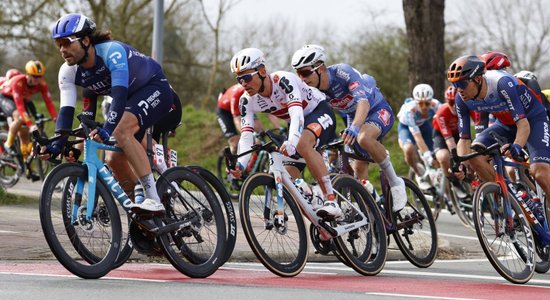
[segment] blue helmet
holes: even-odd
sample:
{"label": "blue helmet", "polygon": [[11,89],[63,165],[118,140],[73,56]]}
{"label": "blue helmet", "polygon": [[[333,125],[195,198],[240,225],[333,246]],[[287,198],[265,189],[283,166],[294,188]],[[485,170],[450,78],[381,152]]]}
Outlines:
{"label": "blue helmet", "polygon": [[82,14],[75,13],[71,13],[66,15],[62,17],[57,21],[52,29],[52,38],[55,39],[63,38],[71,36],[82,37],[87,35],[94,31],[97,25],[90,19]]}

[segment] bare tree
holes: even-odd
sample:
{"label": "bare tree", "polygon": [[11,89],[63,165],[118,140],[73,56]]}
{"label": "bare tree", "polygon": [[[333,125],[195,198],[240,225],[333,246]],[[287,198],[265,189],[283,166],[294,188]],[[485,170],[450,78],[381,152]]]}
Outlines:
{"label": "bare tree", "polygon": [[403,7],[405,19],[409,49],[409,87],[411,91],[415,84],[424,83],[430,84],[433,87],[436,97],[442,99],[445,87],[445,81],[444,72],[446,67],[444,60],[444,30],[445,26],[444,17],[445,0],[403,0]]}

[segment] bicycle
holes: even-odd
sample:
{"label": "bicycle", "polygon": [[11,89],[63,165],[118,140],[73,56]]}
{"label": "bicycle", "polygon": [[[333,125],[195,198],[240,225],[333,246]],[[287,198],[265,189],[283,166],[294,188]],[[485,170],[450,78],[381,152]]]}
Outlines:
{"label": "bicycle", "polygon": [[[276,275],[284,277],[297,276],[303,269],[307,261],[307,232],[302,214],[312,223],[316,231],[316,238],[328,243],[333,240],[341,259],[349,266],[362,275],[377,275],[385,264],[387,253],[386,237],[381,214],[371,196],[364,190],[359,182],[349,176],[342,175],[332,179],[334,191],[344,214],[340,219],[326,221],[316,216],[313,206],[300,192],[283,165],[283,161],[291,160],[304,163],[303,159],[288,158],[279,153],[274,146],[281,147],[283,139],[267,130],[266,134],[271,141],[265,144],[256,144],[248,151],[231,157],[232,159],[258,151],[266,151],[269,155],[270,168],[268,173],[260,172],[251,174],[244,182],[239,197],[239,207],[241,224],[246,238],[252,250],[263,265]],[[234,161],[229,161],[229,168],[234,169]]]}
{"label": "bicycle", "polygon": [[[218,202],[207,183],[188,169],[180,167],[173,168],[160,175],[156,185],[166,210],[164,217],[153,213],[136,212],[132,208],[132,202],[108,169],[97,156],[97,150],[122,151],[111,143],[99,143],[89,138],[88,133],[98,124],[79,115],[82,128],[62,132],[50,139],[36,139],[41,146],[62,138],[79,137],[85,139],[67,142],[67,147],[84,142],[84,158],[82,163],[68,163],[60,164],[51,171],[43,185],[40,200],[40,220],[45,237],[51,250],[61,264],[72,273],[83,278],[100,278],[109,272],[113,267],[122,250],[121,243],[123,232],[115,198],[131,219],[129,231],[132,238],[136,235],[132,232],[138,232],[147,238],[154,238],[171,264],[178,270],[189,277],[206,277],[218,270],[220,258],[225,250],[225,227],[222,212]],[[66,179],[63,192],[56,192],[55,186]]]}
{"label": "bicycle", "polygon": [[[33,140],[33,150],[24,160],[24,158],[21,152],[21,143],[18,136],[14,140],[14,147],[17,151],[17,155],[10,155],[6,149],[4,149],[4,143],[7,139],[8,135],[7,126],[7,120],[4,113],[0,111],[0,126],[3,130],[0,130],[0,185],[7,188],[12,187],[17,183],[22,175],[25,174],[27,178],[33,181],[44,180],[45,176],[49,169],[50,164],[49,162],[36,159],[36,150],[37,148]],[[45,130],[45,124],[53,119],[48,118],[44,118],[42,114],[36,114],[36,121],[37,131],[41,137],[46,137]],[[39,174],[35,174],[33,164],[35,164]]]}
{"label": "bicycle", "polygon": [[[389,184],[387,178],[382,170],[380,170],[380,184],[382,193],[378,193],[373,187],[372,195],[380,209],[382,213],[389,244],[389,236],[392,235],[398,247],[404,256],[414,265],[421,268],[426,268],[432,265],[437,255],[437,232],[434,218],[433,218],[430,207],[424,195],[413,181],[404,177],[400,177],[404,180],[407,191],[408,201],[405,207],[400,212],[392,212],[392,205],[393,201]],[[351,149],[351,152],[346,151],[345,146],[342,140],[329,143],[321,149],[337,150],[336,171],[340,174],[347,174],[353,176],[354,172],[350,164],[350,159],[375,163],[370,157],[360,155]]]}
{"label": "bicycle", "polygon": [[[229,147],[227,145],[219,152],[216,167],[217,177],[229,188],[230,194],[232,199],[238,199],[238,192],[241,188],[244,179],[237,180],[231,177],[225,170],[226,164],[226,157],[231,154]],[[268,163],[269,156],[267,152],[263,151],[259,151],[258,153],[253,153],[246,171],[246,175],[242,177],[245,178],[249,174],[257,172],[268,172],[269,168],[269,161]],[[262,143],[266,143],[266,131],[261,131],[263,132],[254,133],[254,139]],[[270,131],[276,133],[286,136],[286,128],[271,129]]]}
{"label": "bicycle", "polygon": [[[460,157],[454,149],[452,154],[453,162],[453,171],[457,171],[460,163],[478,156],[491,156],[491,162],[496,172],[496,181],[482,183],[476,191],[473,197],[473,211],[475,230],[484,252],[494,268],[505,279],[513,283],[526,283],[531,279],[535,271],[540,272],[546,272],[550,266],[550,235],[548,231],[548,222],[549,214],[548,207],[544,208],[543,219],[538,220],[531,209],[527,204],[534,195],[543,196],[542,189],[529,177],[529,167],[527,163],[505,160],[500,149],[505,144],[499,136],[492,133],[491,135],[497,142],[487,148],[474,146],[471,153]],[[506,165],[516,169],[516,183],[511,179],[505,169]],[[540,263],[535,260],[537,255],[541,259]]]}

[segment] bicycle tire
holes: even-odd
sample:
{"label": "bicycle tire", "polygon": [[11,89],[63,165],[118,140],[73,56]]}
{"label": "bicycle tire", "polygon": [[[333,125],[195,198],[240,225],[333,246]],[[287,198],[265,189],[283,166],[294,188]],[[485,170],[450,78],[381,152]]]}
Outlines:
{"label": "bicycle tire", "polygon": [[230,179],[228,173],[224,170],[226,170],[226,166],[224,150],[223,149],[219,152],[216,167],[216,173],[217,177],[222,184],[226,187],[226,190],[230,196],[230,198],[234,200],[238,200],[238,192],[239,191],[234,189],[233,184],[239,184],[237,183],[232,183],[232,179]]}
{"label": "bicycle tire", "polygon": [[221,181],[210,171],[200,166],[185,166],[208,182],[217,194],[221,205],[224,209],[224,216],[227,225],[226,230],[227,235],[225,245],[226,249],[219,265],[222,265],[229,260],[235,248],[237,237],[237,222],[236,213],[230,195]]}
{"label": "bicycle tire", "polygon": [[[433,186],[428,190],[425,191],[421,189],[420,188],[416,183],[416,179],[417,175],[416,174],[411,167],[409,170],[408,177],[419,189],[424,195],[428,204],[429,204],[434,221],[438,221],[437,220],[442,209],[443,203],[436,203],[436,201],[443,202],[439,199],[443,199],[442,198],[438,196],[435,190],[435,187]],[[424,169],[424,165],[418,165],[423,169]]]}
{"label": "bicycle tire", "polygon": [[[545,249],[541,249],[537,244],[536,247],[537,256],[541,259],[540,261],[536,260],[535,271],[538,273],[542,274],[547,273],[550,269],[550,249],[546,248]],[[548,223],[550,219],[550,208],[547,204],[546,199],[546,195],[545,197],[541,199],[543,210],[545,211],[545,215]],[[544,253],[539,253],[541,251]]]}
{"label": "bicycle tire", "polygon": [[10,188],[14,186],[19,181],[20,175],[18,163],[15,158],[9,156],[3,146],[6,140],[9,132],[1,130],[0,133],[0,145],[2,152],[0,159],[0,185],[5,188]]}
{"label": "bicycle tire", "polygon": [[[78,224],[69,222],[74,208],[73,194],[75,187],[71,180],[65,185],[64,192],[60,193],[55,192],[55,187],[57,183],[67,178],[82,178],[87,179],[87,168],[83,165],[72,163],[60,165],[52,170],[45,181],[41,192],[39,210],[41,224],[44,235],[52,252],[61,264],[69,271],[77,276],[88,279],[100,278],[105,275],[111,270],[120,249],[121,235],[121,225],[117,207],[108,189],[102,182],[98,181],[96,193],[101,201],[97,201],[93,213],[92,224],[80,224],[85,215],[86,204],[81,202],[79,213]],[[91,242],[90,247],[85,242]]]}
{"label": "bicycle tire", "polygon": [[[166,216],[161,220],[166,224],[188,219],[193,223],[183,228],[159,235],[156,239],[161,246],[166,257],[175,268],[187,276],[194,278],[205,278],[214,273],[219,267],[224,256],[226,236],[225,223],[223,212],[218,200],[207,182],[189,169],[182,167],[174,167],[169,169],[162,175],[165,179],[159,178],[156,184],[166,209]],[[178,194],[174,185],[175,183],[182,195]]]}
{"label": "bicycle tire", "polygon": [[340,175],[335,178],[333,182],[333,189],[336,191],[337,199],[344,214],[342,220],[337,221],[338,225],[342,225],[356,222],[359,217],[355,209],[351,207],[349,203],[340,197],[341,194],[354,204],[365,216],[369,220],[368,224],[359,229],[353,230],[344,235],[339,236],[335,238],[336,245],[338,249],[339,254],[345,258],[351,268],[360,274],[370,276],[377,275],[383,268],[385,264],[387,255],[387,236],[383,218],[374,199],[359,182],[349,175]]}
{"label": "bicycle tire", "polygon": [[[514,199],[510,198],[511,210],[514,215],[511,217],[503,214],[503,192],[499,184],[492,182],[485,182],[475,191],[473,204],[475,229],[482,248],[493,267],[504,278],[513,283],[526,283],[531,279],[535,271],[534,265],[535,257],[535,253],[533,250],[535,246],[529,224],[525,218],[519,205]],[[509,225],[504,222],[499,222],[499,220],[506,220],[511,219],[514,221],[513,228],[514,237],[510,237]],[[513,241],[510,245],[506,240]],[[503,229],[501,233],[497,229]]]}
{"label": "bicycle tire", "polygon": [[[285,204],[285,225],[281,226],[275,222],[273,217],[277,211],[277,194],[273,175],[265,173],[254,173],[245,180],[239,198],[239,206],[241,225],[245,236],[253,252],[263,265],[274,274],[283,277],[292,277],[298,275],[305,267],[308,253],[307,232],[300,210],[287,190],[283,187],[283,200]],[[274,242],[266,246],[261,242]],[[267,225],[264,219],[271,220]],[[266,207],[265,199],[269,201]]]}
{"label": "bicycle tire", "polygon": [[[404,256],[414,265],[420,268],[426,268],[432,265],[437,255],[438,246],[436,225],[430,207],[423,194],[414,182],[407,178],[401,177],[405,182],[407,193],[408,201],[405,207],[399,212],[391,212],[393,200],[391,195],[388,191],[389,199],[386,210],[389,212],[393,227],[399,229],[393,232],[393,237]],[[416,222],[408,224],[412,217],[418,220]]]}
{"label": "bicycle tire", "polygon": [[[471,186],[467,183],[463,181],[461,183],[466,190],[466,194],[471,195],[460,200],[457,194],[451,183],[447,180],[448,190],[448,195],[450,196],[453,206],[458,217],[461,222],[465,227],[475,231],[472,214],[472,206],[471,202],[472,196],[472,191]],[[469,204],[465,202],[466,199],[471,199]]]}

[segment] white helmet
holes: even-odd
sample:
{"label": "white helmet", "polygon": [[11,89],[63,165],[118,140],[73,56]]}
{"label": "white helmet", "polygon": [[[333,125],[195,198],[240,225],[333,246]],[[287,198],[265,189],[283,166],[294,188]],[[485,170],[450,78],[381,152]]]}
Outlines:
{"label": "white helmet", "polygon": [[264,55],[262,51],[256,48],[247,48],[241,50],[233,56],[231,60],[230,65],[232,73],[236,73],[245,71],[251,69],[255,69],[260,66],[265,64],[265,60]]}
{"label": "white helmet", "polygon": [[415,101],[427,101],[432,99],[434,94],[431,86],[427,84],[419,84],[414,87],[413,92],[413,97]]}
{"label": "white helmet", "polygon": [[299,69],[305,67],[314,65],[318,62],[324,62],[326,59],[325,49],[318,45],[305,45],[300,49],[295,52],[292,58],[291,64],[294,69]]}
{"label": "white helmet", "polygon": [[522,70],[514,75],[514,77],[522,79],[534,80],[537,81],[537,78],[534,73],[530,71]]}

